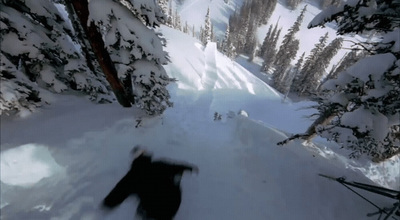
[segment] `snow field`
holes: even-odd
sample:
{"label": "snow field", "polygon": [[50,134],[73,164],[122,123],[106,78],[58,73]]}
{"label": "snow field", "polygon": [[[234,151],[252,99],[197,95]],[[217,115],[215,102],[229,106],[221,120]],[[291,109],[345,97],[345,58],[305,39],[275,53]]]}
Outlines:
{"label": "snow field", "polygon": [[[134,128],[135,121],[126,115],[116,117],[113,113],[118,107],[101,113],[115,116],[116,124],[98,131],[89,131],[76,138],[60,141],[58,147],[47,146],[57,164],[66,170],[63,178],[48,177],[29,187],[21,187],[11,184],[3,184],[2,191],[5,206],[2,212],[6,219],[23,219],[29,216],[37,216],[37,219],[100,219],[127,219],[134,215],[134,208],[138,202],[131,198],[115,211],[107,213],[99,208],[100,201],[129,168],[133,156],[129,153],[135,144],[146,145],[156,158],[171,158],[196,164],[200,170],[199,175],[185,174],[182,182],[183,194],[182,206],[175,219],[262,219],[266,218],[287,219],[361,219],[371,208],[337,184],[318,177],[317,173],[328,173],[334,175],[349,174],[352,178],[363,179],[361,175],[345,169],[342,165],[328,163],[324,158],[307,150],[298,142],[294,142],[286,147],[278,147],[274,144],[286,136],[281,132],[245,117],[238,115],[231,119],[224,115],[225,122],[214,122],[206,113],[208,108],[200,98],[189,106],[179,102],[174,109],[168,109],[163,118],[147,120],[139,129]],[[177,96],[175,100],[192,98]],[[94,107],[87,106],[86,110],[92,112]],[[23,155],[24,146],[13,149],[20,149]],[[23,197],[27,192],[33,197]],[[26,133],[35,128],[28,127]],[[357,211],[354,211],[354,204],[357,204]],[[37,146],[37,151],[43,147]],[[51,164],[51,158],[46,163]]]}
{"label": "snow field", "polygon": [[[382,165],[352,161],[330,149],[338,146],[320,139],[307,146],[297,140],[283,147],[276,146],[277,142],[282,140],[292,133],[303,132],[312,121],[302,116],[312,114],[313,110],[298,110],[312,103],[282,103],[280,94],[242,67],[219,53],[213,42],[204,48],[200,43],[189,36],[163,26],[160,30],[165,36],[171,61],[166,67],[168,74],[179,81],[169,87],[175,106],[166,111],[162,117],[144,118],[141,127],[135,128],[139,113],[132,109],[124,109],[117,105],[96,105],[89,102],[83,97],[64,95],[46,95],[55,102],[22,119],[1,116],[1,198],[1,219],[82,219],[86,220],[109,219],[133,219],[137,203],[136,198],[130,198],[114,211],[108,212],[100,208],[101,201],[127,171],[132,160],[131,149],[136,145],[142,145],[154,153],[155,158],[168,158],[190,162],[197,165],[200,170],[199,174],[185,174],[182,180],[183,200],[175,220],[264,219],[290,220],[295,219],[350,219],[365,219],[365,213],[376,211],[372,206],[359,198],[337,183],[318,177],[319,172],[334,176],[347,176],[349,180],[371,183],[370,179],[385,186],[396,188],[400,185],[398,159],[394,159]],[[210,7],[218,37],[223,35],[229,15],[239,6],[241,1],[230,1],[231,5],[226,6],[222,0],[214,0],[209,3],[219,7]],[[208,5],[199,0],[188,0],[180,9],[184,20],[193,19],[193,23],[203,24]],[[274,24],[280,15],[284,31],[291,26],[299,13],[289,12],[278,5],[270,21]],[[300,47],[310,49],[325,30],[319,30],[314,33],[303,32],[297,35],[309,40]],[[389,206],[392,202],[366,192],[367,197],[382,206]],[[309,5],[310,14],[306,14],[304,26],[308,24],[314,9]],[[216,111],[222,115],[222,121],[213,121],[213,115]],[[266,29],[260,28],[259,39],[264,39]],[[237,114],[241,109],[248,113],[248,117]]]}
{"label": "snow field", "polygon": [[[195,220],[244,219],[276,219],[281,220],[302,219],[350,220],[365,218],[366,213],[376,211],[372,206],[350,192],[340,184],[318,177],[319,172],[334,176],[345,176],[352,181],[372,183],[365,177],[366,173],[377,179],[385,177],[382,183],[397,187],[400,182],[397,178],[398,161],[392,161],[384,167],[353,162],[329,149],[335,146],[320,139],[306,147],[299,141],[294,141],[283,147],[276,146],[277,142],[287,137],[290,133],[301,132],[312,122],[302,116],[311,114],[313,110],[298,110],[311,103],[282,103],[279,94],[242,67],[217,52],[212,44],[205,49],[194,38],[163,26],[160,30],[167,40],[171,62],[166,68],[169,75],[179,80],[169,87],[175,106],[166,110],[162,117],[144,118],[141,127],[135,128],[138,112],[132,109],[124,109],[117,105],[96,105],[87,101],[85,97],[54,95],[55,103],[24,119],[2,116],[1,128],[1,219],[82,219],[86,220],[109,219],[133,219],[137,203],[136,198],[131,198],[110,213],[100,208],[101,201],[127,171],[133,158],[130,152],[135,145],[142,145],[154,153],[154,158],[168,158],[195,163],[200,169],[199,174],[185,174],[182,180],[183,200],[175,220],[191,219]],[[365,192],[365,195],[381,206],[390,206],[392,201]],[[216,111],[222,115],[222,121],[213,121],[213,115]],[[248,117],[236,114],[241,110],[247,111]]]}
{"label": "snow field", "polygon": [[[306,57],[322,35],[323,36],[328,31],[329,38],[327,43],[329,44],[336,37],[336,31],[329,26],[325,28],[316,28],[308,29],[307,26],[320,11],[314,4],[309,2],[300,4],[296,9],[292,11],[284,7],[278,2],[275,10],[269,20],[267,25],[264,25],[258,28],[257,33],[259,44],[262,44],[270,24],[275,25],[279,20],[279,24],[278,26],[282,28],[282,32],[278,41],[277,47],[279,48],[284,36],[296,20],[304,6],[307,5],[307,10],[305,14],[304,19],[300,28],[300,32],[296,34],[297,38],[300,39],[300,47],[298,51],[297,56],[292,62],[293,66],[304,51]],[[242,0],[230,0],[228,4],[224,3],[224,0],[214,0],[206,4],[202,1],[198,0],[186,0],[182,6],[178,8],[183,22],[187,21],[189,25],[195,25],[196,31],[197,33],[201,25],[204,26],[205,17],[208,7],[210,7],[210,15],[214,28],[216,39],[223,39],[227,26],[229,20],[229,16],[233,14],[235,10],[240,8],[243,2]],[[337,63],[349,50],[347,49],[341,49],[333,59],[327,69],[328,72],[333,65]],[[342,48],[351,48],[352,43],[344,41]],[[355,39],[350,36],[344,38],[347,39]]]}

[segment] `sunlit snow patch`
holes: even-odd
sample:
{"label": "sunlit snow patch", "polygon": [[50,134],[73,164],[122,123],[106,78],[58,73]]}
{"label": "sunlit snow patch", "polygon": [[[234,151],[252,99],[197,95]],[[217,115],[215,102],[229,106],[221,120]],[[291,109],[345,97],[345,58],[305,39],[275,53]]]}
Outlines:
{"label": "sunlit snow patch", "polygon": [[47,147],[41,145],[33,144],[27,144],[4,151],[0,155],[1,166],[0,167],[0,178],[1,182],[10,185],[25,186],[30,186],[38,182],[44,178],[49,177],[63,169],[55,161],[51,155]]}

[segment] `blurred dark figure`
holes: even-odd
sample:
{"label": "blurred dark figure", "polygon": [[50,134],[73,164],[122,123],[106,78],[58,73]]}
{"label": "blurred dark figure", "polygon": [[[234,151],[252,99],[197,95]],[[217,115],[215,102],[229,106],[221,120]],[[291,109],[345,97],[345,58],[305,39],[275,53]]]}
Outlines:
{"label": "blurred dark figure", "polygon": [[131,168],[128,172],[117,184],[104,200],[102,205],[111,209],[122,203],[129,195],[136,195],[139,199],[139,205],[137,209],[137,215],[146,220],[148,219],[157,220],[172,220],[179,208],[181,201],[181,190],[180,185],[181,177],[184,171],[198,172],[198,168],[194,165],[173,163],[174,162],[160,161],[152,161],[152,155],[137,147],[135,147],[133,151],[137,156],[132,163]]}

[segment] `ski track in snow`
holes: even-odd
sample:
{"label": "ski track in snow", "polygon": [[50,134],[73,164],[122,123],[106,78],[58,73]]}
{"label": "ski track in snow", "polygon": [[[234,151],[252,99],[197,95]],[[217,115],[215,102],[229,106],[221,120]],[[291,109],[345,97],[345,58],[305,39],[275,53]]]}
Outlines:
{"label": "ski track in snow", "polygon": [[218,73],[216,61],[216,43],[210,42],[209,42],[205,48],[204,55],[205,53],[205,69],[204,73],[202,77],[202,83],[205,89],[208,90],[212,90],[216,88],[216,83],[218,79]]}

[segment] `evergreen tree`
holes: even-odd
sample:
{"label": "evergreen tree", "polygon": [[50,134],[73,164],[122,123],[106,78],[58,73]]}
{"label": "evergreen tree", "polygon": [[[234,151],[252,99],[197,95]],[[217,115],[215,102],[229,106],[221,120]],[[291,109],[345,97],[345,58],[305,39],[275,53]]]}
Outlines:
{"label": "evergreen tree", "polygon": [[168,11],[167,19],[166,21],[166,25],[172,28],[174,28],[174,19],[171,5],[170,4]]}
{"label": "evergreen tree", "polygon": [[183,27],[182,32],[187,34],[189,32],[189,28],[187,22],[185,22],[185,25]]}
{"label": "evergreen tree", "polygon": [[[71,0],[72,4],[81,22],[85,28],[91,45],[95,53],[104,73],[113,89],[118,101],[124,106],[127,107],[134,105],[144,110],[147,114],[152,115],[161,114],[168,107],[173,105],[169,100],[170,96],[166,87],[172,79],[168,77],[162,65],[166,64],[168,60],[167,55],[163,50],[163,41],[157,33],[153,29],[161,24],[163,16],[161,10],[155,1],[147,2],[146,6],[137,2],[122,0],[118,2],[110,1],[105,2],[101,1],[87,1]],[[89,8],[91,12],[89,15]]]}
{"label": "evergreen tree", "polygon": [[307,6],[305,6],[298,17],[293,25],[288,31],[288,33],[284,36],[283,41],[277,53],[276,58],[274,64],[276,66],[280,66],[281,64],[281,62],[285,62],[285,56],[287,56],[289,46],[293,44],[292,41],[296,40],[295,39],[295,34],[300,30],[300,26],[303,20],[305,11],[306,11]]}
{"label": "evergreen tree", "polygon": [[363,57],[364,57],[364,52],[358,52],[358,50],[353,50],[350,52],[345,54],[343,58],[339,61],[339,63],[333,66],[331,70],[328,74],[324,79],[324,80],[321,84],[325,83],[328,80],[332,79],[336,79],[340,73],[344,71],[348,68],[354,64],[360,59]]}
{"label": "evergreen tree", "polygon": [[288,74],[286,74],[284,79],[283,80],[283,88],[281,88],[283,94],[285,94],[285,99],[287,97],[291,87],[294,79],[296,75],[300,72],[303,62],[305,54],[304,52],[298,60],[294,67],[289,70]]}
{"label": "evergreen tree", "polygon": [[288,47],[286,56],[282,57],[285,59],[280,61],[280,65],[279,66],[275,66],[275,70],[273,74],[273,78],[274,86],[277,90],[283,93],[286,93],[286,88],[288,84],[288,82],[291,77],[286,76],[288,68],[289,68],[291,60],[295,58],[296,55],[299,48],[299,40],[295,39],[294,39]]}
{"label": "evergreen tree", "polygon": [[230,42],[229,41],[227,53],[226,54],[229,58],[233,60],[235,57],[236,59],[237,54],[235,46]]}
{"label": "evergreen tree", "polygon": [[258,43],[256,35],[256,27],[254,23],[249,23],[249,26],[248,31],[246,35],[246,39],[247,39],[244,45],[243,52],[249,56],[249,60],[251,61],[254,59],[255,55],[255,51]]}
{"label": "evergreen tree", "polygon": [[249,11],[245,16],[240,19],[240,24],[236,38],[237,39],[236,46],[237,50],[242,53],[244,51],[245,45],[247,41],[246,37],[249,30],[250,22],[251,22],[250,20],[251,16]]}
{"label": "evergreen tree", "polygon": [[267,33],[259,50],[259,55],[260,57],[264,57],[265,52],[269,46],[270,42],[270,40],[272,33],[273,27],[274,26],[270,25]]}
{"label": "evergreen tree", "polygon": [[175,9],[174,22],[174,28],[181,31],[182,30],[182,26],[180,16],[177,9]]}
{"label": "evergreen tree", "polygon": [[2,27],[0,33],[1,51],[0,55],[1,67],[0,115],[13,113],[22,114],[27,111],[32,111],[37,107],[49,101],[44,98],[40,92],[43,88],[58,93],[69,90],[76,90],[88,95],[92,100],[102,102],[106,100],[111,100],[107,83],[104,76],[99,74],[88,66],[87,57],[82,50],[76,49],[75,44],[79,43],[76,39],[76,32],[63,20],[62,16],[52,2],[47,0],[29,1],[4,1],[0,1],[0,22]]}
{"label": "evergreen tree", "polygon": [[224,38],[221,43],[221,49],[222,53],[224,53],[226,55],[228,51],[230,42],[229,41],[230,34],[229,29],[229,25],[228,23],[227,29],[226,29]]}
{"label": "evergreen tree", "polygon": [[[155,5],[155,1],[148,2],[144,5],[133,1],[126,2],[122,4],[118,2],[107,2],[108,7],[104,9],[104,3],[98,3],[95,1],[90,3],[92,9],[102,13],[91,13],[91,18],[103,31],[105,43],[114,63],[118,63],[117,67],[118,73],[128,91],[131,91],[132,103],[144,110],[150,115],[155,115],[162,114],[166,108],[172,106],[169,93],[166,87],[172,80],[166,73],[162,65],[166,64],[168,60],[167,53],[163,51],[163,44],[159,34],[155,33],[153,27],[160,26],[161,9]],[[126,4],[131,4],[127,8]],[[108,15],[104,17],[104,12]]]}
{"label": "evergreen tree", "polygon": [[294,80],[293,85],[290,89],[294,92],[300,93],[298,94],[303,93],[304,84],[308,84],[306,85],[309,86],[308,82],[306,81],[310,74],[314,74],[316,72],[312,72],[311,70],[316,64],[317,59],[320,57],[322,52],[325,47],[328,37],[328,31],[326,34],[320,37],[319,41],[314,47],[311,51],[308,57],[307,57],[304,65],[300,72],[296,76]]}
{"label": "evergreen tree", "polygon": [[225,33],[225,37],[223,41],[222,42],[222,48],[221,48],[223,53],[230,58],[233,59],[237,56],[236,51],[236,49],[231,41],[230,29],[229,24],[228,25],[227,29]]}
{"label": "evergreen tree", "polygon": [[260,14],[254,15],[258,17],[258,21],[259,25],[263,25],[267,24],[270,17],[274,11],[276,7],[278,1],[276,0],[270,0],[266,1],[262,0],[259,0],[255,2],[256,6],[254,7],[259,8],[259,13]]}
{"label": "evergreen tree", "polygon": [[205,45],[209,42],[211,41],[212,31],[212,25],[210,15],[210,11],[208,7],[205,21],[205,26],[203,30],[202,43]]}
{"label": "evergreen tree", "polygon": [[269,68],[271,67],[275,60],[275,57],[277,52],[276,48],[277,42],[279,38],[281,31],[281,29],[278,30],[277,31],[279,19],[273,30],[269,35],[269,37],[267,33],[266,39],[264,41],[263,46],[265,47],[265,51],[262,51],[263,55],[262,54],[263,61],[262,68],[261,66],[261,71],[268,72]]}
{"label": "evergreen tree", "polygon": [[321,78],[329,64],[332,58],[336,55],[338,51],[341,47],[343,40],[344,39],[339,37],[339,38],[334,39],[329,45],[324,48],[317,58],[314,63],[309,70],[309,71],[306,75],[304,82],[300,91],[300,95],[305,94],[314,94],[319,86]]}
{"label": "evergreen tree", "polygon": [[337,78],[329,80],[322,85],[325,97],[317,97],[319,116],[315,121],[304,134],[295,135],[282,143],[298,137],[310,140],[317,134],[330,140],[337,141],[342,147],[352,150],[351,157],[358,157],[362,155],[367,155],[376,163],[400,154],[400,89],[399,64],[400,57],[399,40],[400,30],[398,23],[400,6],[396,1],[374,0],[347,1],[340,7],[334,10],[330,7],[329,12],[323,11],[312,20],[308,27],[322,26],[331,21],[336,21],[338,26],[337,34],[346,34],[350,33],[367,34],[374,30],[379,37],[377,41],[369,43],[365,42],[359,44],[367,50],[369,54],[339,74]]}
{"label": "evergreen tree", "polygon": [[285,76],[287,69],[290,64],[290,60],[296,56],[297,51],[299,47],[298,45],[299,43],[297,39],[295,39],[295,34],[300,30],[300,26],[303,20],[305,11],[307,6],[305,6],[295,22],[288,32],[284,37],[283,41],[275,57],[274,61],[275,71],[273,75],[274,85],[280,87],[282,80]]}
{"label": "evergreen tree", "polygon": [[272,48],[273,48],[275,49],[277,45],[277,43],[279,39],[282,29],[281,27],[276,33],[275,35],[275,29],[273,33],[275,36],[273,39],[272,44],[271,42]]}
{"label": "evergreen tree", "polygon": [[212,24],[211,26],[211,32],[210,41],[215,42],[214,26]]}
{"label": "evergreen tree", "polygon": [[204,30],[202,26],[200,26],[199,35],[198,37],[200,41],[204,44],[203,42],[205,42],[205,36],[204,38],[205,35]]}
{"label": "evergreen tree", "polygon": [[[234,14],[230,16],[229,20],[230,34],[230,43],[235,47],[238,52],[247,54],[254,55],[252,49],[256,43],[253,40],[252,34],[257,27],[261,25],[266,24],[268,20],[275,8],[278,0],[271,0],[267,1],[259,0],[253,0],[251,1],[245,1],[240,9],[236,10]],[[247,36],[250,35],[251,42],[248,42]]]}

